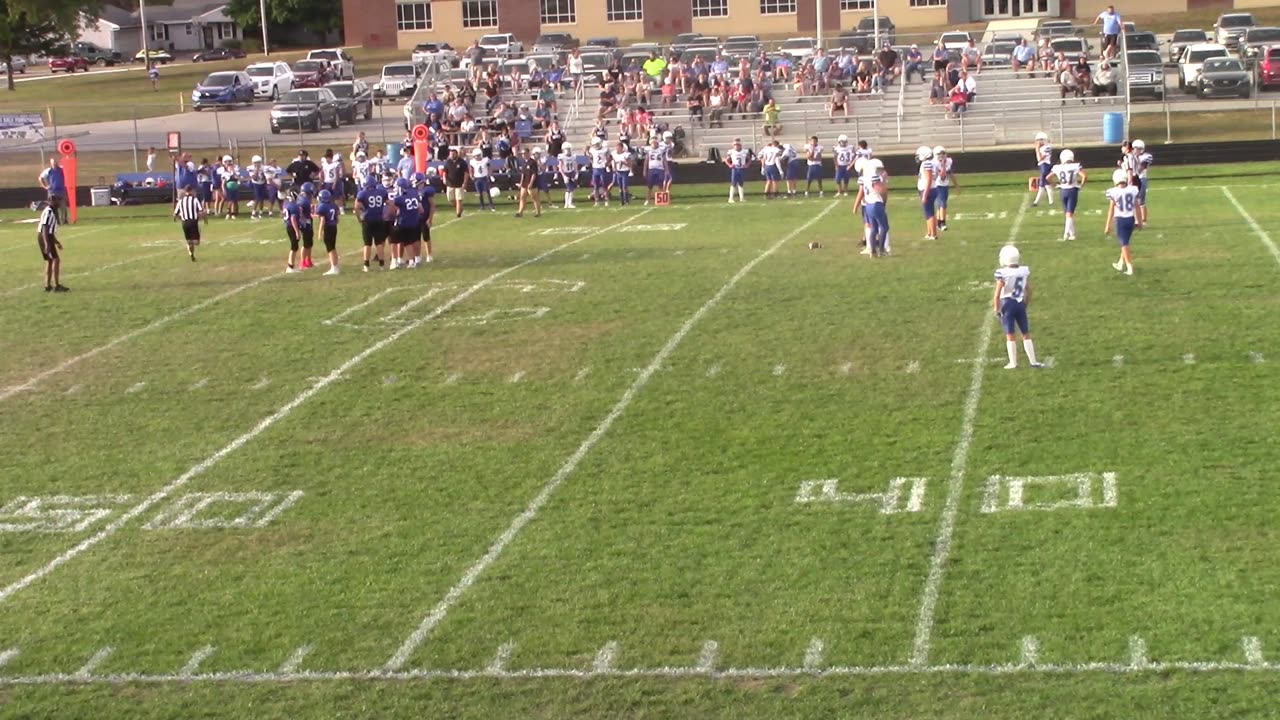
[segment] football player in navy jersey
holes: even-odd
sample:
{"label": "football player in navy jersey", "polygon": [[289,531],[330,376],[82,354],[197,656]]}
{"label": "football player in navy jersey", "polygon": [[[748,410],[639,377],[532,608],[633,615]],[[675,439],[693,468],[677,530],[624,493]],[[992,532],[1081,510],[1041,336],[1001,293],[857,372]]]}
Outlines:
{"label": "football player in navy jersey", "polygon": [[318,204],[315,209],[315,215],[318,219],[320,234],[325,247],[330,267],[323,275],[339,275],[338,258],[336,247],[338,232],[338,217],[340,213],[340,207],[336,201],[332,191],[324,188],[318,195]]}
{"label": "football player in navy jersey", "polygon": [[363,189],[357,194],[356,201],[357,218],[361,222],[363,246],[362,255],[364,273],[369,271],[371,255],[375,254],[379,267],[385,270],[384,249],[388,234],[388,195],[374,174],[366,175]]}

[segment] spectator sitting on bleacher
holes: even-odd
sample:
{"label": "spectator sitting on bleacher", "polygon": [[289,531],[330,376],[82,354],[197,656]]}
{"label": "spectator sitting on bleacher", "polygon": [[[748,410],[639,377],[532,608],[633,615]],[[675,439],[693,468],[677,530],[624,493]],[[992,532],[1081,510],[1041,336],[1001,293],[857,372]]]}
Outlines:
{"label": "spectator sitting on bleacher", "polygon": [[717,54],[710,67],[710,73],[713,77],[721,79],[727,79],[729,74],[729,64],[722,54]]}
{"label": "spectator sitting on bleacher", "polygon": [[722,121],[726,106],[726,89],[723,83],[717,82],[710,91],[709,98],[709,108],[708,127],[723,127]]}
{"label": "spectator sitting on bleacher", "polygon": [[1048,37],[1042,37],[1037,52],[1037,61],[1046,78],[1055,77],[1057,76],[1053,68],[1053,51]]}
{"label": "spectator sitting on bleacher", "polygon": [[957,63],[952,61],[947,64],[945,77],[946,85],[948,89],[957,85],[960,81],[960,75],[961,71]]}
{"label": "spectator sitting on bleacher", "polygon": [[549,90],[553,95],[560,90],[565,81],[565,70],[553,61],[550,66],[545,75],[545,84],[543,90],[545,92]]}
{"label": "spectator sitting on bleacher", "polygon": [[841,48],[839,56],[835,64],[840,68],[840,79],[844,81],[850,80],[856,73],[857,58],[850,52],[848,48]]}
{"label": "spectator sitting on bleacher", "polygon": [[1036,52],[1034,47],[1028,43],[1025,38],[1021,38],[1013,51],[1011,59],[1011,65],[1015,78],[1023,67],[1027,69],[1029,76],[1033,76],[1036,64]]}
{"label": "spectator sitting on bleacher", "polygon": [[662,98],[662,103],[663,107],[671,107],[675,99],[676,93],[676,87],[673,79],[668,73],[662,80],[661,92]]}
{"label": "spectator sitting on bleacher", "polygon": [[508,74],[508,84],[511,93],[515,94],[520,92],[524,86],[524,78],[520,70],[520,64],[512,64]]}
{"label": "spectator sitting on bleacher", "polygon": [[798,95],[811,95],[813,86],[811,78],[813,70],[811,64],[805,64],[795,69],[792,76],[792,81],[793,91]]}
{"label": "spectator sitting on bleacher", "polygon": [[704,100],[704,93],[695,90],[688,93],[686,102],[689,112],[689,119],[691,125],[695,123],[701,124],[703,120]]}
{"label": "spectator sitting on bleacher", "polygon": [[1105,95],[1114,97],[1118,94],[1118,90],[1113,69],[1110,63],[1102,62],[1096,74],[1092,75],[1092,94],[1095,98]]}
{"label": "spectator sitting on bleacher", "polygon": [[549,126],[552,119],[552,114],[545,101],[540,99],[537,103],[532,116],[534,129],[541,130]]}
{"label": "spectator sitting on bleacher", "polygon": [[597,119],[601,119],[615,112],[617,108],[617,95],[611,83],[605,83],[601,89],[599,97],[599,107],[596,115]]}
{"label": "spectator sitting on bleacher", "polygon": [[825,49],[819,48],[811,60],[810,65],[813,71],[813,80],[816,83],[821,83],[825,81],[825,77],[832,62],[830,57],[826,54]]}
{"label": "spectator sitting on bleacher", "polygon": [[912,44],[906,55],[905,61],[904,82],[909,83],[910,77],[914,74],[919,74],[922,84],[926,81],[923,55],[920,50],[918,44]]}
{"label": "spectator sitting on bleacher", "polygon": [[872,74],[870,66],[868,62],[865,61],[860,63],[856,72],[853,83],[854,92],[860,94],[870,93],[872,89]]}
{"label": "spectator sitting on bleacher", "polygon": [[628,64],[624,70],[626,73],[636,79],[642,73],[641,66],[638,60],[634,57],[629,60]]}
{"label": "spectator sitting on bleacher", "polygon": [[898,54],[887,41],[886,41],[877,57],[879,82],[881,88],[889,86],[901,71]]}
{"label": "spectator sitting on bleacher", "polygon": [[968,103],[973,103],[976,98],[976,79],[966,71],[962,70],[957,84],[964,92]]}
{"label": "spectator sitting on bleacher", "polygon": [[847,119],[849,112],[849,94],[840,83],[836,83],[833,87],[832,93],[828,107],[829,117],[833,123],[836,112],[841,112]]}
{"label": "spectator sitting on bleacher", "polygon": [[763,129],[765,135],[775,137],[781,133],[782,129],[782,125],[780,122],[780,111],[773,99],[770,99],[763,109],[764,122]]}
{"label": "spectator sitting on bleacher", "polygon": [[540,91],[538,95],[539,101],[544,104],[550,113],[554,116],[558,111],[557,94],[554,83],[549,80]]}
{"label": "spectator sitting on bleacher", "polygon": [[1071,68],[1067,67],[1059,72],[1058,77],[1058,81],[1062,103],[1065,104],[1065,100],[1069,93],[1078,98],[1083,96],[1083,90],[1079,84],[1078,78]]}
{"label": "spectator sitting on bleacher", "polygon": [[492,117],[495,123],[500,124],[509,125],[514,122],[516,115],[515,108],[510,104],[506,102],[500,102],[492,115]]}
{"label": "spectator sitting on bleacher", "polygon": [[660,82],[667,65],[666,61],[659,56],[657,52],[650,52],[649,58],[642,64],[642,69],[655,83]]}
{"label": "spectator sitting on bleacher", "polygon": [[976,41],[970,36],[967,46],[961,50],[961,68],[966,71],[971,67],[976,68],[977,73],[981,73],[982,60],[981,51],[976,45]]}
{"label": "spectator sitting on bleacher", "polygon": [[934,105],[946,102],[948,95],[948,91],[945,85],[945,80],[943,72],[937,70],[934,74],[930,89],[929,104]]}
{"label": "spectator sitting on bleacher", "polygon": [[651,103],[653,84],[652,79],[646,74],[642,74],[636,79],[635,93],[637,101],[641,104],[647,105]]}
{"label": "spectator sitting on bleacher", "polygon": [[777,58],[774,64],[774,68],[773,77],[775,81],[785,83],[790,80],[793,70],[793,66],[794,62],[790,56],[782,55]]}
{"label": "spectator sitting on bleacher", "polygon": [[953,119],[958,118],[960,114],[967,110],[968,99],[965,91],[962,85],[957,84],[951,90],[947,106],[947,117]]}
{"label": "spectator sitting on bleacher", "polygon": [[474,140],[478,128],[478,124],[474,118],[468,113],[459,124],[457,144],[462,145],[470,145]]}
{"label": "spectator sitting on bleacher", "polygon": [[430,115],[443,116],[444,112],[444,105],[435,91],[431,91],[427,99],[423,104],[423,109],[425,114]]}
{"label": "spectator sitting on bleacher", "polygon": [[1073,71],[1076,75],[1079,85],[1083,88],[1087,88],[1091,86],[1092,82],[1092,70],[1086,54],[1081,53],[1073,67]]}
{"label": "spectator sitting on bleacher", "polygon": [[483,86],[483,92],[486,98],[485,105],[485,110],[486,114],[491,113],[498,101],[501,89],[500,81],[493,77],[486,77]]}
{"label": "spectator sitting on bleacher", "polygon": [[526,83],[528,87],[531,91],[541,89],[545,82],[545,76],[541,68],[535,64],[531,70],[527,78]]}

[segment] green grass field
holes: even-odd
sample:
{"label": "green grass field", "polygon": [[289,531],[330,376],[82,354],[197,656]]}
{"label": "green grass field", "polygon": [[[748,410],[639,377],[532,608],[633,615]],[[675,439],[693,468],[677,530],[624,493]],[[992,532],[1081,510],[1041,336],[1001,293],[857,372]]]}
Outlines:
{"label": "green grass field", "polygon": [[[1154,170],[1149,227],[1135,239],[1136,276],[1114,272],[1115,242],[1103,236],[1103,183],[1085,187],[1076,242],[1062,242],[1057,208],[1030,207],[1024,176],[962,175],[947,234],[926,242],[907,177],[891,203],[893,257],[859,257],[850,198],[783,201],[725,205],[721,187],[679,188],[672,208],[559,209],[537,219],[475,213],[437,221],[435,265],[363,275],[351,254],[340,277],[282,275],[285,247],[278,221],[214,221],[194,265],[161,210],[90,211],[64,234],[66,295],[43,294],[29,213],[6,213],[0,227],[0,404],[0,456],[6,459],[0,509],[0,717],[261,718],[1189,718],[1274,716],[1280,650],[1274,429],[1280,421],[1277,277],[1280,211],[1260,165]],[[1031,320],[1045,369],[1008,371],[989,297],[997,250],[1013,238],[1033,272]],[[357,226],[346,218],[339,250],[357,250]]]}

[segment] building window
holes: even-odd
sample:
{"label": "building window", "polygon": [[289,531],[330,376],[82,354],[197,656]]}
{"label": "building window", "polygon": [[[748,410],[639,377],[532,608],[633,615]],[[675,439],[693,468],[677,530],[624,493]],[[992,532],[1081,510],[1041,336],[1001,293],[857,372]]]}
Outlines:
{"label": "building window", "polygon": [[432,30],[431,6],[429,1],[417,1],[415,2],[398,2],[396,7],[397,11],[397,31],[417,31]]}
{"label": "building window", "polygon": [[607,21],[614,22],[639,21],[643,19],[643,0],[607,0],[606,11]]}
{"label": "building window", "polygon": [[540,0],[540,20],[543,25],[566,24],[576,24],[575,0]]}
{"label": "building window", "polygon": [[152,26],[151,39],[155,41],[164,41],[169,39],[168,30],[168,26],[163,24],[154,24]]}
{"label": "building window", "polygon": [[188,23],[185,26],[185,34],[189,36],[193,35],[193,28],[192,24]]}
{"label": "building window", "polygon": [[760,0],[759,5],[760,14],[765,15],[788,14],[796,13],[797,9],[797,4],[796,0]]}
{"label": "building window", "polygon": [[498,19],[497,0],[463,0],[462,5],[463,28],[494,28],[498,26]]}
{"label": "building window", "polygon": [[909,0],[909,8],[921,8],[946,7],[947,4],[947,0]]}
{"label": "building window", "polygon": [[874,0],[840,0],[840,11],[869,10],[874,9]]}
{"label": "building window", "polygon": [[696,18],[705,18],[728,17],[728,0],[692,0],[692,15]]}

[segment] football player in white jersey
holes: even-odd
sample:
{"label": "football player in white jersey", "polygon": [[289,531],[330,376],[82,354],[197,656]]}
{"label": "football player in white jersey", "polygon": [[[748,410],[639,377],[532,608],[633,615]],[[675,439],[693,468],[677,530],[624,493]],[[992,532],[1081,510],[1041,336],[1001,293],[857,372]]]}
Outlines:
{"label": "football player in white jersey", "polygon": [[342,182],[342,178],[344,167],[340,155],[335,155],[332,150],[326,150],[320,164],[322,188],[329,190],[333,198],[344,198],[345,194]]}
{"label": "football player in white jersey", "polygon": [[623,206],[630,203],[629,181],[632,171],[633,155],[627,144],[619,140],[610,156],[610,165],[612,169],[612,179],[606,191],[606,206],[608,197],[614,187],[618,187],[620,202]]}
{"label": "football player in white jersey", "polygon": [[779,165],[779,160],[782,151],[777,140],[773,140],[761,150],[758,157],[761,165],[761,169],[764,180],[764,190],[766,199],[772,199],[778,196],[778,183],[781,178],[781,173]]}
{"label": "football player in white jersey", "polygon": [[1074,153],[1069,149],[1063,149],[1060,153],[1059,158],[1060,162],[1052,168],[1051,174],[1056,179],[1060,192],[1065,219],[1063,240],[1076,240],[1074,214],[1077,206],[1080,189],[1084,184],[1088,176],[1079,163],[1075,162]]}
{"label": "football player in white jersey", "polygon": [[240,170],[230,155],[224,155],[221,163],[216,170],[221,182],[225,197],[224,213],[224,219],[236,219],[238,215],[238,197]]}
{"label": "football player in white jersey", "polygon": [[362,188],[365,186],[367,177],[369,176],[372,164],[367,158],[367,154],[363,151],[358,151],[355,155],[352,164],[352,174],[358,188]]}
{"label": "football player in white jersey", "polygon": [[806,185],[805,196],[809,197],[812,184],[816,180],[818,184],[820,197],[824,196],[822,158],[824,149],[816,135],[810,137],[809,142],[805,147],[806,175]]}
{"label": "football player in white jersey", "polygon": [[780,172],[786,183],[786,192],[788,197],[794,197],[796,193],[796,168],[798,155],[792,144],[783,143],[777,162]]}
{"label": "football player in white jersey", "polygon": [[1042,195],[1047,196],[1049,205],[1053,204],[1052,190],[1049,185],[1049,180],[1052,174],[1053,156],[1053,150],[1047,134],[1043,132],[1038,132],[1035,137],[1035,158],[1038,176],[1036,196],[1032,203],[1033,207],[1037,206]]}
{"label": "football player in white jersey", "polygon": [[593,137],[588,152],[588,156],[591,168],[592,194],[593,206],[599,206],[603,202],[604,206],[608,207],[608,168],[610,160],[610,151],[599,137]]}
{"label": "football player in white jersey", "polygon": [[932,149],[935,176],[934,177],[936,220],[938,230],[947,231],[947,212],[950,189],[954,187],[958,188],[958,184],[955,180],[953,172],[953,162],[943,146],[937,146]]}
{"label": "football player in white jersey", "polygon": [[573,144],[567,141],[562,144],[562,152],[558,159],[558,169],[564,183],[565,190],[564,195],[564,209],[575,209],[574,198],[580,168],[576,157],[573,152]]}
{"label": "football player in white jersey", "polygon": [[267,195],[266,210],[261,211],[262,216],[271,217],[273,210],[281,210],[280,193],[280,182],[281,170],[274,159],[268,159],[262,168],[267,181]]}
{"label": "football player in white jersey", "polygon": [[1005,333],[1008,359],[1005,369],[1015,369],[1017,365],[1017,347],[1015,332],[1022,334],[1024,349],[1031,367],[1036,368],[1044,367],[1037,361],[1035,348],[1030,334],[1027,312],[1031,297],[1030,268],[1020,264],[1020,252],[1014,245],[1005,245],[999,252],[1000,267],[994,272],[995,288],[992,301],[993,309],[1001,321]]}
{"label": "football player in white jersey", "polygon": [[847,136],[842,134],[838,138],[834,152],[836,192],[839,196],[846,197],[850,180],[854,178],[856,170],[855,165],[858,158],[855,149],[849,145]]}
{"label": "football player in white jersey", "polygon": [[266,206],[268,197],[268,181],[263,158],[259,155],[253,155],[247,173],[253,198],[249,204],[251,211],[251,220],[257,220],[266,214],[260,211]]}
{"label": "football player in white jersey", "polygon": [[656,135],[651,138],[650,145],[644,149],[643,153],[647,190],[644,205],[649,205],[651,201],[655,201],[657,193],[666,189],[669,169],[669,161],[668,146]]}
{"label": "football player in white jersey", "polygon": [[1141,228],[1143,224],[1137,212],[1140,208],[1139,189],[1131,185],[1126,171],[1122,168],[1113,172],[1114,187],[1107,190],[1106,195],[1110,202],[1103,234],[1110,234],[1114,226],[1121,253],[1119,260],[1112,265],[1117,271],[1130,275],[1134,275],[1130,246],[1130,241],[1135,228]]}
{"label": "football player in white jersey", "polygon": [[919,168],[917,185],[926,227],[925,240],[935,240],[937,235],[936,202],[936,192],[935,179],[937,174],[934,165],[932,148],[925,146],[920,146],[916,153],[916,158],[919,163]]}
{"label": "football player in white jersey", "polygon": [[735,191],[739,202],[745,202],[745,192],[744,188],[746,171],[747,166],[750,160],[750,151],[744,148],[740,137],[735,137],[731,149],[726,153],[724,163],[730,170],[728,203],[735,203]]}
{"label": "football player in white jersey", "polygon": [[872,173],[859,177],[859,189],[853,207],[855,213],[861,208],[863,212],[864,230],[866,245],[861,254],[873,257],[882,257],[889,254],[889,222],[887,214],[887,188],[885,178],[878,174]]}
{"label": "football player in white jersey", "polygon": [[1132,142],[1132,150],[1134,157],[1134,166],[1136,178],[1136,187],[1138,191],[1137,217],[1143,227],[1148,223],[1147,207],[1148,179],[1148,170],[1153,162],[1153,156],[1146,152],[1145,142],[1139,139]]}
{"label": "football player in white jersey", "polygon": [[[859,193],[862,193],[864,185],[872,176],[878,175],[887,186],[888,174],[881,160],[869,157],[856,157],[855,164]],[[863,206],[864,234],[862,255],[871,255],[871,245],[872,225],[865,212],[866,205],[864,201]]]}

